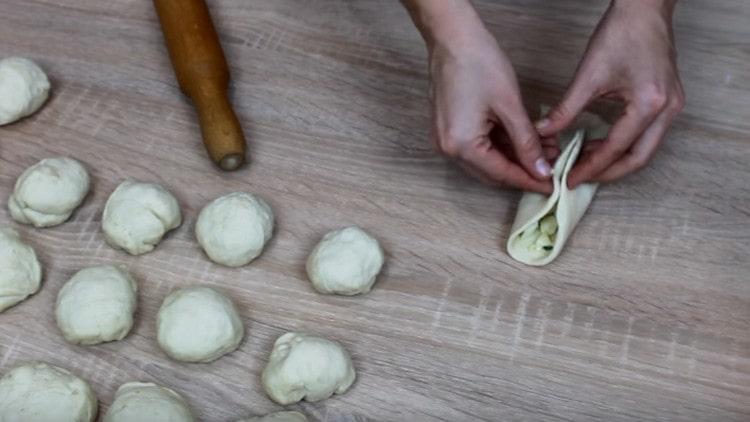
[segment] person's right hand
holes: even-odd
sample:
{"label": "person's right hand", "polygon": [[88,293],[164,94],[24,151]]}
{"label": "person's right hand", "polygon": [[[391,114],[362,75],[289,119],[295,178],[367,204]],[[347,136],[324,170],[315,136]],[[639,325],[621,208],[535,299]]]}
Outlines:
{"label": "person's right hand", "polygon": [[447,43],[436,43],[429,47],[430,59],[432,122],[432,140],[438,151],[458,161],[468,172],[489,183],[509,186],[549,194],[552,190],[549,160],[555,159],[559,152],[556,145],[552,139],[543,147],[536,131],[522,103],[520,91],[512,65],[493,37],[483,26],[461,37],[456,37]]}
{"label": "person's right hand", "polygon": [[677,0],[622,1],[614,0],[594,32],[571,85],[561,102],[551,111],[548,117],[537,123],[541,136],[554,136],[572,124],[580,113],[592,102],[600,98],[618,99],[624,106],[623,113],[613,125],[606,140],[589,144],[569,174],[568,184],[571,189],[584,182],[608,182],[616,180],[645,166],[663,141],[673,120],[686,103],[678,72],[672,24],[672,14]]}

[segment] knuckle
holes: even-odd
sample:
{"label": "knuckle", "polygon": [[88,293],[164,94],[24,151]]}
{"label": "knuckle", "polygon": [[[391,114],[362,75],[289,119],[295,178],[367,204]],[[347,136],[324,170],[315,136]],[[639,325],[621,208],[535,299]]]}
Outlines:
{"label": "knuckle", "polygon": [[438,134],[436,144],[439,148],[439,152],[448,157],[454,159],[460,158],[463,152],[463,151],[470,142],[470,137],[466,136],[463,132],[454,128],[449,128],[445,131]]}
{"label": "knuckle", "polygon": [[667,105],[669,98],[666,90],[657,85],[648,85],[647,87],[643,88],[640,101],[642,109],[647,113],[652,115],[657,113],[664,109]]}
{"label": "knuckle", "polygon": [[678,92],[673,98],[669,106],[670,110],[675,114],[679,113],[685,108],[686,102],[685,96],[682,92]]}
{"label": "knuckle", "polygon": [[532,158],[535,159],[542,153],[542,147],[538,136],[535,130],[530,125],[526,126],[520,122],[514,129],[510,129],[509,132],[510,139],[514,149],[519,159],[523,160]]}
{"label": "knuckle", "polygon": [[450,140],[444,139],[439,145],[439,152],[445,156],[449,158],[453,159],[460,158],[461,150],[458,144]]}
{"label": "knuckle", "polygon": [[517,143],[517,146],[520,154],[528,154],[536,152],[538,145],[537,139],[534,135],[530,134],[525,134],[520,137]]}
{"label": "knuckle", "polygon": [[604,68],[599,66],[592,65],[586,68],[585,74],[586,76],[582,84],[583,86],[594,87],[598,88],[606,86],[608,81],[611,79],[611,73]]}

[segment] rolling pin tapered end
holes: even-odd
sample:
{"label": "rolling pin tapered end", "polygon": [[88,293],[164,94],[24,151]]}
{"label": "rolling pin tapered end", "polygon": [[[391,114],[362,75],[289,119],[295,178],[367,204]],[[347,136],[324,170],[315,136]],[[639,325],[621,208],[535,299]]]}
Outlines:
{"label": "rolling pin tapered end", "polygon": [[228,171],[233,171],[237,169],[242,165],[244,161],[244,157],[238,154],[230,154],[221,159],[219,163],[219,167],[223,170]]}
{"label": "rolling pin tapered end", "polygon": [[230,103],[223,92],[219,92],[215,95],[203,96],[196,96],[195,103],[199,116],[203,141],[210,157],[215,164],[225,171],[232,171],[237,169],[245,162],[246,148],[246,142],[242,128]]}

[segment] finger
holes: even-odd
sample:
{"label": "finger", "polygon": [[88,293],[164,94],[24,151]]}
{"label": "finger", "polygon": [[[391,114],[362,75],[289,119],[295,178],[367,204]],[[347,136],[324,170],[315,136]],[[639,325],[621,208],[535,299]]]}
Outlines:
{"label": "finger", "polygon": [[527,173],[523,168],[509,160],[501,154],[487,141],[462,151],[461,160],[483,174],[488,179],[497,184],[507,185],[525,190],[538,192],[548,194],[552,192],[552,186],[551,181],[541,181],[534,178]]}
{"label": "finger", "polygon": [[592,179],[598,182],[609,182],[620,178],[645,166],[654,154],[664,138],[673,119],[669,113],[663,112],[643,133],[639,139],[631,148],[628,152],[598,175]]}
{"label": "finger", "polygon": [[545,158],[548,162],[553,163],[555,159],[559,156],[560,151],[559,146],[558,137],[554,136],[552,137],[541,138],[540,141],[543,150],[543,154]]}
{"label": "finger", "polygon": [[559,145],[559,140],[557,136],[552,136],[550,137],[546,137],[540,138],[540,142],[543,148],[544,147],[550,147],[550,146],[554,147],[558,147]]}
{"label": "finger", "polygon": [[593,98],[597,88],[593,81],[585,75],[586,73],[579,71],[576,76],[573,82],[567,91],[562,101],[557,105],[544,117],[535,123],[535,128],[542,137],[550,136],[563,130],[575,121],[576,118],[584,109]]}
{"label": "finger", "polygon": [[589,140],[584,143],[582,147],[582,154],[587,154],[592,152],[599,148],[601,148],[605,141],[601,140]]}
{"label": "finger", "polygon": [[559,156],[560,152],[559,148],[555,147],[549,147],[545,146],[544,148],[543,146],[543,154],[546,160],[551,163]]}
{"label": "finger", "polygon": [[523,168],[530,174],[542,181],[551,175],[551,169],[544,157],[539,137],[536,131],[533,127],[526,111],[523,107],[520,101],[510,101],[509,104],[497,104],[493,109],[501,121],[509,137],[517,158]]}
{"label": "finger", "polygon": [[603,171],[629,150],[631,146],[635,141],[652,122],[656,115],[640,109],[631,104],[627,106],[623,115],[613,126],[609,133],[608,137],[601,147],[594,150],[589,154],[583,156],[576,164],[571,171],[568,178],[568,185],[571,189],[582,183],[590,180]]}

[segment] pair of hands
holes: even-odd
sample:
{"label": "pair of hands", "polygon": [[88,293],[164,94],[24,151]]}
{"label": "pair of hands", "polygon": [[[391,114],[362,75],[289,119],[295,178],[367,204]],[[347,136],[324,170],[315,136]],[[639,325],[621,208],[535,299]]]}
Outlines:
{"label": "pair of hands", "polygon": [[544,118],[533,124],[524,108],[518,84],[511,63],[490,34],[476,17],[478,25],[461,24],[460,35],[453,34],[448,42],[427,38],[430,53],[431,95],[433,114],[432,139],[438,151],[454,159],[470,173],[487,182],[545,193],[551,193],[550,166],[559,153],[556,135],[569,126],[588,104],[599,98],[611,98],[624,102],[624,111],[611,129],[607,139],[588,143],[581,157],[570,173],[568,183],[571,188],[588,181],[605,182],[615,180],[644,166],[662,141],[672,121],[684,104],[684,96],[677,70],[671,20],[674,1],[621,1],[614,0],[593,34],[573,81],[560,103]]}

